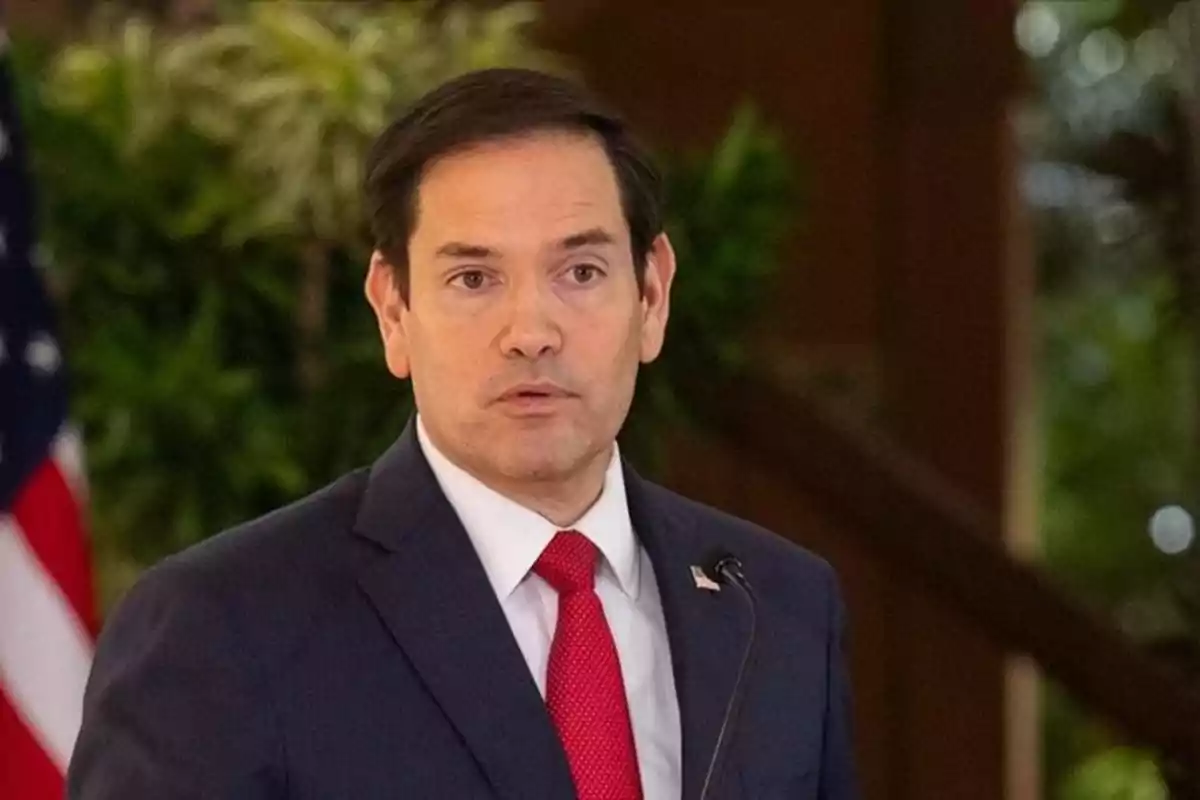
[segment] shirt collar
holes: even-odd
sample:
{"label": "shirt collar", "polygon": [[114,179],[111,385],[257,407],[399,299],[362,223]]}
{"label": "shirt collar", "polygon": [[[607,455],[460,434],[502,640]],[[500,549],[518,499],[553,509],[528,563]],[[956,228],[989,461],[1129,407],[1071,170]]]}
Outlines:
{"label": "shirt collar", "polygon": [[[419,415],[416,420],[418,441],[440,487],[459,517],[480,558],[495,593],[500,600],[508,597],[523,580],[560,528],[536,512],[495,491],[452,462],[433,444]],[[633,600],[638,599],[640,558],[628,510],[624,477],[618,448],[615,441],[600,497],[569,529],[579,531],[598,548],[604,558],[600,570],[607,569],[625,593]]]}

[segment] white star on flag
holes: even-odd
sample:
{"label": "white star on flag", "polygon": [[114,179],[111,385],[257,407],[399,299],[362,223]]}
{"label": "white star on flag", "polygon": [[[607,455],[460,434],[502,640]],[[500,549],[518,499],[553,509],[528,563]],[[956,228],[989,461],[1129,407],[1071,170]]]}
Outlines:
{"label": "white star on flag", "polygon": [[44,375],[50,375],[57,371],[61,363],[61,353],[55,341],[49,336],[45,334],[39,334],[32,339],[27,346],[25,355],[27,363],[36,371]]}

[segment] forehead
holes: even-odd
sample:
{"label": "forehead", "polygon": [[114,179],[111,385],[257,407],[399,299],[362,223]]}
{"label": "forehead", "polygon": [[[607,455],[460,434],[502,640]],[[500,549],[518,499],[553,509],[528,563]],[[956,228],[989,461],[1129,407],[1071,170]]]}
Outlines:
{"label": "forehead", "polygon": [[626,236],[617,177],[606,152],[597,137],[569,132],[546,132],[478,144],[438,159],[427,168],[418,187],[413,243],[438,244],[444,238],[468,239],[474,236],[494,241],[539,235],[547,238],[575,233],[576,229],[603,226],[620,236]]}

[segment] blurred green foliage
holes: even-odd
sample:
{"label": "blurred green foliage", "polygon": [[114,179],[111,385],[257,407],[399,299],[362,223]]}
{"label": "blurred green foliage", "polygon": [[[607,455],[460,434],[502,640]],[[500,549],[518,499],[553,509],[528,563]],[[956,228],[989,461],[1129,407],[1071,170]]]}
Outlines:
{"label": "blurred green foliage", "polygon": [[[214,28],[163,32],[137,20],[120,20],[53,51],[18,42],[20,93],[37,172],[48,273],[58,301],[73,375],[74,415],[83,426],[92,491],[91,518],[105,603],[111,602],[146,564],[235,523],[274,508],[377,456],[399,432],[412,411],[408,385],[393,380],[383,366],[375,322],[360,293],[369,251],[357,194],[357,174],[370,138],[398,108],[452,74],[491,64],[530,64],[563,69],[525,39],[533,7],[518,5],[481,10],[419,4],[349,5],[278,2],[233,8]],[[673,388],[673,377],[737,361],[737,338],[767,286],[776,247],[795,213],[793,180],[779,142],[746,110],[712,151],[668,157],[668,228],[681,258],[670,333],[662,359],[643,374],[622,444],[651,471],[661,433],[686,407]]]}
{"label": "blurred green foliage", "polygon": [[[1065,292],[1044,294],[1040,300],[1042,389],[1043,493],[1041,532],[1045,561],[1072,593],[1106,615],[1142,643],[1189,637],[1198,628],[1178,590],[1191,584],[1192,560],[1164,554],[1152,545],[1146,527],[1156,508],[1193,498],[1197,465],[1196,428],[1196,362],[1189,324],[1180,314],[1177,293],[1164,273],[1146,270],[1117,281],[1092,279]],[[1065,799],[1165,797],[1165,790],[1151,756],[1116,747],[1117,738],[1057,687],[1046,686],[1043,693],[1045,728],[1044,773],[1049,777],[1048,797]]]}
{"label": "blurred green foliage", "polygon": [[1154,761],[1143,753],[1125,748],[1116,748],[1087,760],[1069,777],[1061,794],[1062,800],[1168,800],[1168,794],[1158,777],[1157,769]]}
{"label": "blurred green foliage", "polygon": [[[1171,504],[1200,513],[1200,306],[1194,208],[1198,198],[1186,177],[1193,168],[1186,127],[1197,55],[1186,3],[1175,0],[1026,0],[1017,21],[1017,39],[1026,52],[1034,90],[1018,127],[1030,164],[1026,185],[1035,213],[1039,290],[1037,310],[1041,438],[1041,545],[1046,565],[1074,595],[1109,617],[1139,645],[1200,677],[1200,546],[1173,557],[1156,548],[1148,531],[1155,511]],[[1164,797],[1164,781],[1151,755],[1127,749],[1115,735],[1056,686],[1044,690],[1046,797],[1063,799]]]}
{"label": "blurred green foliage", "polygon": [[1118,611],[1141,594],[1174,575],[1183,579],[1187,562],[1156,550],[1147,534],[1147,524],[1156,509],[1194,497],[1197,474],[1197,367],[1191,329],[1180,314],[1177,293],[1165,273],[1146,271],[1117,282],[1089,281],[1071,291],[1041,298],[1044,428],[1044,490],[1047,499],[1042,515],[1042,543],[1046,559],[1078,595],[1107,610]]}

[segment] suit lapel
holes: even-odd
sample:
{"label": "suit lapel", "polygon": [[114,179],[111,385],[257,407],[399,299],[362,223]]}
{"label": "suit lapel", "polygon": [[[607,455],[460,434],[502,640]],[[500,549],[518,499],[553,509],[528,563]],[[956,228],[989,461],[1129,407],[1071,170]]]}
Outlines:
{"label": "suit lapel", "polygon": [[626,465],[626,486],[633,525],[654,566],[668,632],[682,727],[683,798],[699,798],[749,632],[749,613],[744,600],[729,586],[716,593],[698,588],[690,566],[708,563],[722,543],[697,527],[694,514],[685,514],[682,502],[641,479]]}
{"label": "suit lapel", "polygon": [[574,792],[566,759],[539,693],[472,544],[420,452],[412,422],[399,440],[373,467],[356,524],[356,532],[382,546],[386,553],[366,566],[359,581],[391,633],[466,744],[499,796],[510,798],[574,798]]}

